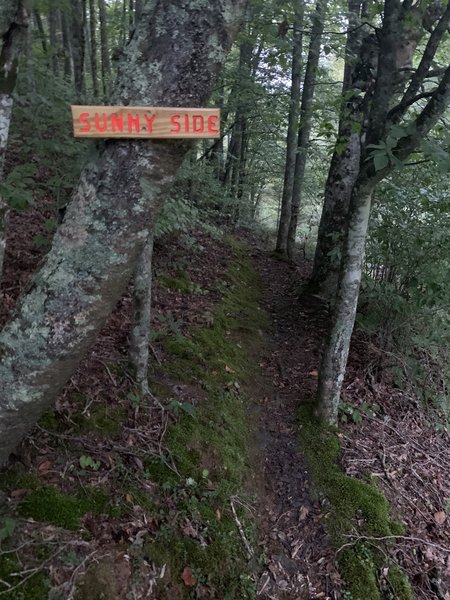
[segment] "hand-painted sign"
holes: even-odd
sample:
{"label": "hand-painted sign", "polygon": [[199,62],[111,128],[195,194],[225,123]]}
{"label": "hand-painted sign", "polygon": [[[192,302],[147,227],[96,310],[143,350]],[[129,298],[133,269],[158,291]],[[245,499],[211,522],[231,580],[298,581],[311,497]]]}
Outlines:
{"label": "hand-painted sign", "polygon": [[166,139],[189,138],[220,138],[220,110],[216,109],[179,108],[156,107],[154,108],[125,106],[71,106],[73,119],[74,137],[101,138],[162,138]]}

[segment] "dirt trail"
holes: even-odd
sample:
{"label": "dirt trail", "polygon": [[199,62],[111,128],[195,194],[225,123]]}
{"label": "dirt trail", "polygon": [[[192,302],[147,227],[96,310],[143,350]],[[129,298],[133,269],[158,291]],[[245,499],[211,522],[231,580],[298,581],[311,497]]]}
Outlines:
{"label": "dirt trail", "polygon": [[311,493],[309,476],[304,458],[298,449],[297,424],[297,409],[299,402],[309,399],[314,390],[326,314],[314,296],[299,301],[299,287],[306,277],[305,269],[286,264],[271,258],[254,243],[252,254],[263,283],[263,306],[271,318],[273,330],[270,341],[261,365],[264,376],[261,388],[255,396],[256,411],[259,421],[257,444],[263,471],[263,495],[259,509],[261,544],[266,561],[258,582],[258,597],[270,599],[337,599],[341,597],[341,582],[334,563],[335,556],[323,526],[324,514],[318,501]]}

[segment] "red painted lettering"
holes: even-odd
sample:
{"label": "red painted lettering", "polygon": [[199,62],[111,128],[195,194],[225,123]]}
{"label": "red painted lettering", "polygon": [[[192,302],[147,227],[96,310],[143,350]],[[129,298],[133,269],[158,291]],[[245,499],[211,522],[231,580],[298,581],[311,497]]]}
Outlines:
{"label": "red painted lettering", "polygon": [[85,133],[89,132],[91,129],[91,123],[88,121],[89,115],[90,117],[89,113],[82,113],[80,116],[80,123],[85,126],[82,128],[80,128],[80,132]]}
{"label": "red painted lettering", "polygon": [[220,134],[219,127],[219,117],[217,116],[210,116],[208,119],[208,133],[215,135]]}
{"label": "red painted lettering", "polygon": [[94,123],[96,131],[101,132],[103,132],[107,130],[108,126],[107,121],[107,117],[105,113],[102,113],[101,117],[102,121],[102,123],[100,123],[100,115],[97,113],[95,114]]}
{"label": "red painted lettering", "polygon": [[146,113],[145,118],[147,125],[148,133],[152,133],[153,131],[153,124],[155,120],[156,116],[156,114],[151,115],[149,118]]}
{"label": "red painted lettering", "polygon": [[138,115],[134,117],[130,114],[129,116],[128,114],[128,132],[132,134],[133,126],[138,134],[140,131],[140,120]]}
{"label": "red painted lettering", "polygon": [[123,116],[122,114],[112,114],[110,118],[111,118],[111,127],[113,132],[120,131],[118,132],[123,132],[124,127]]}
{"label": "red painted lettering", "polygon": [[181,125],[179,121],[179,119],[182,117],[178,114],[171,116],[171,120],[172,128],[170,131],[171,134],[175,134],[180,133],[181,129]]}
{"label": "red painted lettering", "polygon": [[200,133],[204,132],[205,125],[204,121],[204,117],[200,115],[194,115],[193,118],[193,129],[194,133]]}
{"label": "red painted lettering", "polygon": [[188,133],[190,132],[190,128],[189,115],[187,114],[186,113],[184,118],[185,122],[185,132]]}

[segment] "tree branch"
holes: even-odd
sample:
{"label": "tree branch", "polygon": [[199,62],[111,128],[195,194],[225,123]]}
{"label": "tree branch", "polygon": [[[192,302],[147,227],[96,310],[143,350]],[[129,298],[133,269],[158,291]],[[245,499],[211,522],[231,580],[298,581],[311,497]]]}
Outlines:
{"label": "tree branch", "polygon": [[401,160],[405,159],[428,133],[441,117],[450,103],[450,65],[446,71],[439,85],[433,93],[427,105],[415,120],[415,132],[408,136],[399,140],[395,154]]}
{"label": "tree branch", "polygon": [[426,92],[419,94],[407,101],[403,100],[388,113],[387,118],[390,121],[397,121],[396,116],[399,114],[404,114],[407,108],[416,102],[422,99],[431,97],[434,93],[434,91],[429,91],[431,92]]}
{"label": "tree branch", "polygon": [[[440,42],[450,22],[450,2],[448,2],[444,13],[430,36],[420,63],[412,78],[408,88],[405,93],[399,106],[403,105],[416,95],[425,78],[427,75],[434,57],[438,48]],[[396,121],[400,120],[405,111],[396,113]],[[405,104],[406,109],[410,105]]]}

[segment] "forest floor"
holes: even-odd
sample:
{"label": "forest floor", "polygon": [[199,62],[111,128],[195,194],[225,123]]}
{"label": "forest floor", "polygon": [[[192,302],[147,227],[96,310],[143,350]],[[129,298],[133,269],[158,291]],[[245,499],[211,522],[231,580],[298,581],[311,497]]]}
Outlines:
{"label": "forest floor", "polygon": [[[0,504],[0,595],[9,600],[120,600],[198,598],[301,600],[359,600],[413,598],[399,582],[398,572],[407,574],[417,599],[450,600],[450,441],[431,412],[419,407],[412,394],[398,388],[389,372],[379,372],[379,353],[373,343],[359,332],[355,333],[344,389],[340,431],[309,437],[305,413],[299,412],[314,396],[322,344],[327,324],[327,309],[318,297],[303,293],[309,264],[297,266],[274,260],[258,241],[243,233],[243,245],[196,231],[156,242],[152,353],[154,398],[148,403],[141,402],[125,369],[132,306],[129,293],[122,298],[95,345],[50,411],[23,445],[2,477]],[[0,324],[9,316],[30,275],[45,252],[45,245],[34,243],[50,236],[45,224],[52,215],[44,210],[13,214],[4,281],[1,289]],[[312,455],[331,440],[341,447],[330,478],[324,476],[330,456],[326,452],[317,465]],[[357,592],[357,581],[349,591],[349,576],[377,589],[378,596]],[[367,497],[383,523],[368,529]],[[343,505],[348,494],[362,493],[360,505]],[[394,529],[379,491],[386,497],[399,528]],[[332,519],[341,509],[348,519],[338,525]],[[338,493],[330,487],[330,481],[339,481]],[[353,552],[357,569],[346,560]],[[367,582],[358,570],[368,567]]]}

